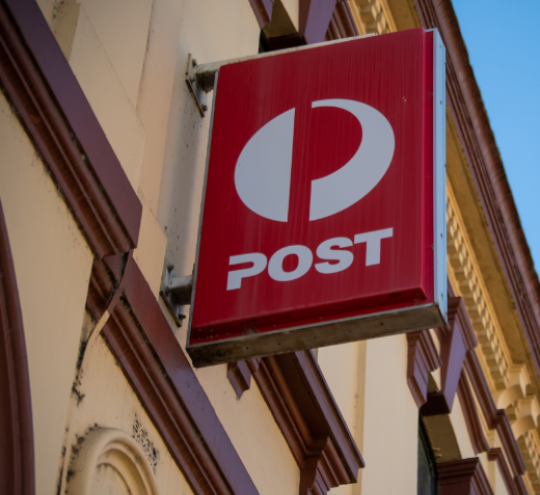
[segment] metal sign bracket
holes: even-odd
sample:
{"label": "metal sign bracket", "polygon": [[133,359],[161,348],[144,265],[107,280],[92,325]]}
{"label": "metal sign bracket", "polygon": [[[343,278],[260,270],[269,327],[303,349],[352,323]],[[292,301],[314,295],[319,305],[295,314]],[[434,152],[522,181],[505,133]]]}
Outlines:
{"label": "metal sign bracket", "polygon": [[164,271],[163,282],[160,294],[173,318],[178,327],[182,326],[182,322],[186,317],[184,314],[184,305],[191,305],[191,300],[193,280],[193,275],[183,276],[176,276],[173,265],[167,265]]}
{"label": "metal sign bracket", "polygon": [[322,45],[329,45],[339,43],[348,42],[354,39],[358,39],[376,36],[377,32],[368,34],[326,42],[280,50],[262,53],[233,59],[217,62],[197,65],[196,61],[190,53],[188,56],[186,71],[186,82],[202,117],[208,109],[207,105],[203,104],[203,96],[214,89],[215,74],[222,66],[234,63],[265,58],[299,51],[308,50],[319,47]]}
{"label": "metal sign bracket", "polygon": [[201,116],[204,117],[205,113],[208,109],[207,105],[203,103],[203,91],[202,91],[195,75],[195,70],[197,63],[195,59],[189,53],[187,62],[186,73],[186,82],[190,92],[195,102]]}

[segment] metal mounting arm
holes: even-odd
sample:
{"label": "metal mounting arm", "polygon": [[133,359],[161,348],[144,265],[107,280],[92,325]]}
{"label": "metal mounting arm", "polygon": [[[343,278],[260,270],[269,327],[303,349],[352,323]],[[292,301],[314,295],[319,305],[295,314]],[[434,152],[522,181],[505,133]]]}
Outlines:
{"label": "metal mounting arm", "polygon": [[185,317],[183,307],[191,304],[191,300],[193,281],[193,275],[183,276],[177,277],[174,271],[174,267],[168,266],[165,270],[161,295],[173,317],[177,325],[181,326],[182,322]]}
{"label": "metal mounting arm", "polygon": [[378,35],[376,33],[371,33],[365,35],[326,42],[263,53],[244,57],[217,62],[197,65],[196,60],[189,53],[186,71],[186,82],[194,98],[202,117],[207,109],[206,105],[202,103],[204,93],[208,93],[214,89],[215,74],[222,66],[245,61],[254,60],[305,50],[326,45],[351,41],[351,39],[357,39],[369,37]]}

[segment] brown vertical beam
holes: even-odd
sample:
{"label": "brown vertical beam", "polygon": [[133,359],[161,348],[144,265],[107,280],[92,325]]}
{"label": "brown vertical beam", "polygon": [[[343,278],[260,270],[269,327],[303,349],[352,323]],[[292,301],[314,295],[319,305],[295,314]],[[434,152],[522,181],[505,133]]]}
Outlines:
{"label": "brown vertical beam", "polygon": [[494,495],[478,457],[472,458],[446,462],[437,465],[439,488],[439,495]]}
{"label": "brown vertical beam", "polygon": [[537,371],[540,372],[540,283],[522,227],[504,167],[474,73],[451,0],[413,0],[421,22],[425,28],[438,28],[447,49],[447,100],[449,109],[459,137],[490,232],[530,349]]}
{"label": "brown vertical beam", "polygon": [[421,414],[427,416],[442,414],[447,414],[451,412],[466,354],[477,346],[477,340],[464,303],[461,297],[449,297],[448,306],[448,320],[450,329],[441,329],[442,336],[441,341],[441,358],[442,362],[441,383],[441,391],[429,394],[427,403],[422,407]]}
{"label": "brown vertical beam", "polygon": [[336,0],[299,0],[299,32],[304,38],[307,44],[323,42],[336,6]]}
{"label": "brown vertical beam", "polygon": [[35,490],[32,413],[28,367],[23,322],[12,256],[2,206],[0,202],[0,492],[5,494],[32,495]]}
{"label": "brown vertical beam", "polygon": [[407,333],[408,350],[407,373],[407,382],[414,399],[419,408],[427,401],[429,373],[437,369],[441,366],[441,361],[428,329],[423,331]]}

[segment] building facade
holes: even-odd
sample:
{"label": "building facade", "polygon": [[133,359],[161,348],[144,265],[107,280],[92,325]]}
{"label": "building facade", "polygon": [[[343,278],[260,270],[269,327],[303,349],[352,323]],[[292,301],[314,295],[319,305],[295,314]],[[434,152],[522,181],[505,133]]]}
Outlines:
{"label": "building facade", "polygon": [[[2,493],[47,494],[355,494],[540,494],[540,440],[538,426],[540,391],[540,287],[498,150],[450,0],[183,0],[0,0],[0,429],[0,481]],[[438,28],[447,50],[447,211],[449,327],[196,369],[185,352],[188,306],[170,311],[163,274],[189,275],[193,272],[210,124],[211,93],[206,94],[199,109],[185,78],[190,56],[202,64],[370,33],[381,35],[415,27]]]}

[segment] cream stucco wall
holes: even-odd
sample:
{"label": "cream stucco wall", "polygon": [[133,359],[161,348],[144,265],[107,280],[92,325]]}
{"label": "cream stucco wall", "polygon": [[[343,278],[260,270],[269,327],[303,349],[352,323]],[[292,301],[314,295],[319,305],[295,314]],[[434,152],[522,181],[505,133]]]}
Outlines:
{"label": "cream stucco wall", "polygon": [[472,444],[466,424],[463,412],[459,398],[456,393],[450,417],[451,422],[454,431],[462,458],[470,458],[476,455]]}
{"label": "cream stucco wall", "polygon": [[[218,416],[254,483],[261,495],[297,495],[299,486],[300,472],[295,460],[260,391],[254,379],[251,380],[251,386],[239,400],[227,376],[227,365],[218,365],[195,370],[197,377],[209,398]],[[186,344],[186,327],[179,329],[177,336],[180,342]]]}
{"label": "cream stucco wall", "polygon": [[[86,351],[80,381],[78,388],[82,400],[75,402],[69,427],[69,438],[67,443],[68,461],[71,468],[78,455],[84,455],[85,443],[91,432],[101,428],[111,428],[124,432],[130,437],[134,438],[144,456],[143,462],[147,463],[153,472],[153,476],[159,495],[190,495],[192,491],[170,454],[163,440],[144,410],[103,338],[100,335]],[[113,494],[128,493],[122,490],[114,491],[115,486],[122,486],[118,473],[111,473],[103,478],[93,466],[86,466],[96,473],[93,478],[98,486],[106,486]],[[73,491],[73,486],[67,483],[67,494],[78,495],[78,491]],[[120,474],[126,476],[130,470]],[[142,490],[136,493],[146,493]]]}
{"label": "cream stucco wall", "polygon": [[[363,453],[363,442],[365,403],[366,356],[367,346],[367,341],[362,341],[317,349],[317,359],[329,387],[356,443],[361,453]],[[364,469],[360,469],[358,473],[358,483],[351,485],[344,485],[331,489],[331,495],[360,494],[361,490],[362,477]]]}
{"label": "cream stucco wall", "polygon": [[417,495],[417,483],[418,409],[407,384],[406,375],[408,345],[405,334],[379,339],[318,349],[318,361],[330,388],[366,463],[366,467],[360,470],[358,484],[340,486],[331,490],[331,494],[366,495],[384,493],[393,493]]}
{"label": "cream stucco wall", "polygon": [[[123,45],[122,50],[116,46],[125,30],[111,33],[111,22],[120,24],[127,12],[137,12],[136,5],[132,10],[114,8],[122,0],[114,0],[102,6],[101,11],[96,11],[97,6],[89,1],[90,13],[87,12],[86,4],[67,5],[58,14],[56,30],[62,32],[68,31],[73,34],[73,38],[65,37],[58,38],[65,55],[128,178],[136,191],[138,186],[145,141],[145,131],[139,119],[132,98],[135,98],[133,86],[138,86],[142,64],[142,60],[137,49],[141,41],[146,42],[146,35],[148,28],[148,19],[144,19],[135,24],[146,24],[143,28],[139,28],[138,36],[131,36],[134,47],[133,51]],[[136,60],[141,59],[137,67],[133,68],[133,63],[119,66],[117,60],[113,61],[109,56],[111,52],[115,53],[120,52],[115,59]],[[76,11],[77,15],[67,15],[70,9]],[[102,19],[109,19],[108,23]]]}
{"label": "cream stucco wall", "polygon": [[417,495],[417,485],[418,409],[406,382],[407,351],[407,342],[405,334],[378,339],[374,339],[367,342],[364,440],[362,454],[366,463],[362,476],[362,494],[367,495],[383,493],[394,493],[402,495]]}
{"label": "cream stucco wall", "polygon": [[29,367],[34,433],[36,476],[36,494],[54,494],[59,470],[59,464],[72,384],[75,377],[75,366],[78,354],[88,284],[93,257],[73,218],[24,131],[12,112],[4,97],[0,95],[0,134],[2,141],[0,148],[0,196],[5,214],[14,262],[23,317]]}
{"label": "cream stucco wall", "polygon": [[[158,210],[158,220],[168,236],[167,260],[174,265],[177,274],[191,274],[194,262],[210,124],[210,112],[202,119],[185,84],[185,69],[189,52],[195,57],[198,63],[213,62],[257,53],[259,40],[259,27],[249,2],[244,0],[231,0],[225,3],[208,0],[185,0],[179,30],[180,34],[179,45],[176,57],[175,76],[168,125]],[[206,103],[211,109],[212,93],[206,96]]]}

